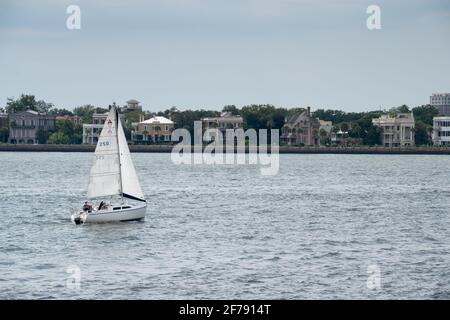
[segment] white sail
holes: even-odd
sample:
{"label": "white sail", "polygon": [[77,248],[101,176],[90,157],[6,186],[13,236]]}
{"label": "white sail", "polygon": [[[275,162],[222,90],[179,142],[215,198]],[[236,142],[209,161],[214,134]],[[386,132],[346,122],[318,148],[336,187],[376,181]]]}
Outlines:
{"label": "white sail", "polygon": [[131,156],[123,129],[121,124],[119,120],[118,129],[118,135],[119,147],[121,170],[121,176],[122,188],[123,196],[132,199],[136,200],[145,201],[143,193],[141,189],[137,175],[132,161]]}
{"label": "white sail", "polygon": [[119,151],[117,135],[117,116],[116,109],[112,106],[99,137],[95,151],[93,163],[91,169],[87,195],[90,198],[115,195],[121,194],[121,183],[119,155]]}

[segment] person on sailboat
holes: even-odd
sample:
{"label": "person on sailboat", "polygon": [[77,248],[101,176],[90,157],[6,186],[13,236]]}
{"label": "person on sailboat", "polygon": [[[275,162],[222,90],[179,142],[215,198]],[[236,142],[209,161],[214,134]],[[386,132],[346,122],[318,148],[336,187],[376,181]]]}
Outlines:
{"label": "person on sailboat", "polygon": [[107,205],[106,202],[102,201],[101,200],[100,206],[99,204],[98,210],[105,210],[107,209]]}
{"label": "person on sailboat", "polygon": [[92,211],[92,205],[88,204],[88,202],[86,201],[83,206],[83,211]]}

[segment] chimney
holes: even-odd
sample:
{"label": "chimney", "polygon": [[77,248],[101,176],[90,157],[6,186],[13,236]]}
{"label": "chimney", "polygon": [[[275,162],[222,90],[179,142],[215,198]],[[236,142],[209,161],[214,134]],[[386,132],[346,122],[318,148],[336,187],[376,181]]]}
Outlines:
{"label": "chimney", "polygon": [[144,115],[143,114],[139,114],[139,122],[143,122],[144,120]]}
{"label": "chimney", "polygon": [[307,110],[307,116],[310,116],[310,109],[311,109],[308,105]]}

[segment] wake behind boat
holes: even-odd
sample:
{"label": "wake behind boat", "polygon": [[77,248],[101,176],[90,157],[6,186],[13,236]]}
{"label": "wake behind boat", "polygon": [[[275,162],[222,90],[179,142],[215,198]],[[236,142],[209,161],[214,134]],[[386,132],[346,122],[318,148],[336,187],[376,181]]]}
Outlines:
{"label": "wake behind boat", "polygon": [[[145,219],[146,207],[147,207],[132,160],[121,122],[116,108],[112,105],[98,140],[91,169],[87,195],[87,199],[96,199],[111,196],[119,198],[109,205],[106,201],[101,201],[98,207],[89,202],[85,202],[83,209],[73,212],[71,219],[74,223],[78,224],[90,222],[102,222],[125,221],[141,220]],[[137,203],[130,203],[124,200],[133,200]]]}

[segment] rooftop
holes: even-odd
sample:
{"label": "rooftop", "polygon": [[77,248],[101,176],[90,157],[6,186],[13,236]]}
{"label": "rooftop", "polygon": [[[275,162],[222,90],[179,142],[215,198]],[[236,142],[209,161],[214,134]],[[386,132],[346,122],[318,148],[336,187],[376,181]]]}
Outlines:
{"label": "rooftop", "polygon": [[221,117],[207,117],[200,119],[203,121],[211,121],[230,122],[242,122],[243,120],[241,116],[239,115],[233,115],[229,112],[222,112],[220,116]]}
{"label": "rooftop", "polygon": [[382,115],[378,118],[376,118],[372,119],[372,123],[377,123],[381,124],[388,123],[394,123],[405,122],[409,123],[410,122],[414,122],[414,116],[412,112],[410,113],[399,113],[395,116],[387,115]]}
{"label": "rooftop", "polygon": [[174,124],[174,122],[169,119],[166,118],[162,116],[155,116],[151,118],[139,123],[150,124]]}

